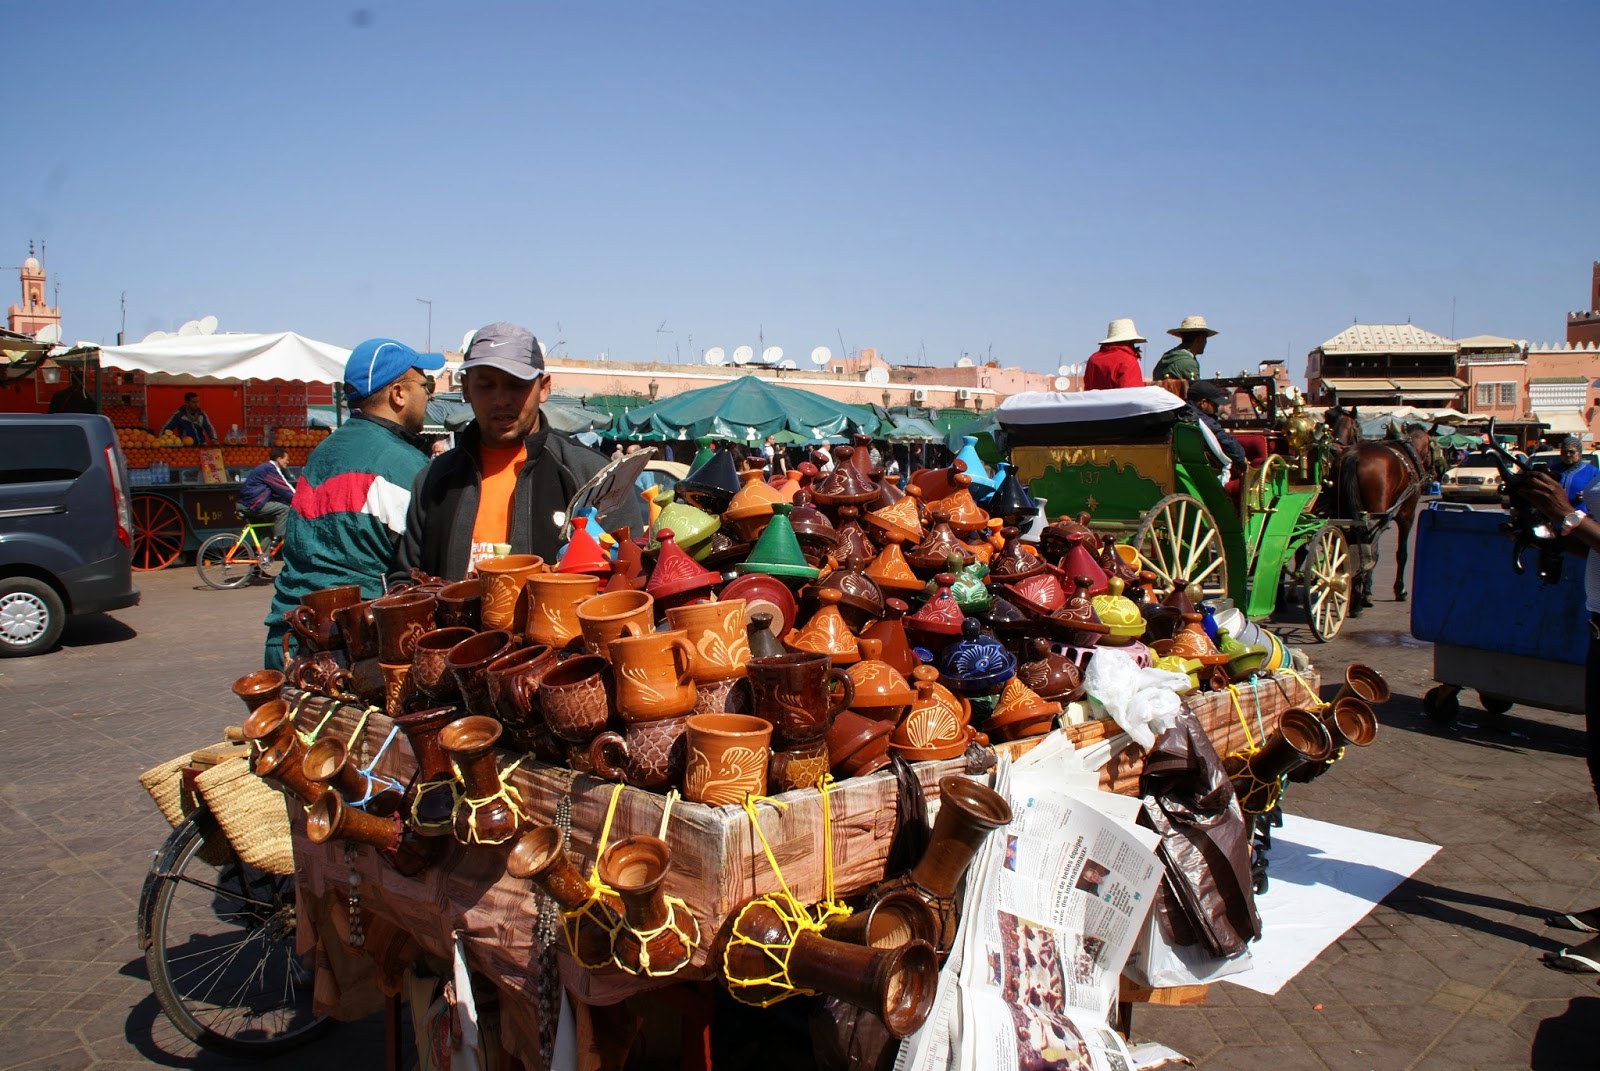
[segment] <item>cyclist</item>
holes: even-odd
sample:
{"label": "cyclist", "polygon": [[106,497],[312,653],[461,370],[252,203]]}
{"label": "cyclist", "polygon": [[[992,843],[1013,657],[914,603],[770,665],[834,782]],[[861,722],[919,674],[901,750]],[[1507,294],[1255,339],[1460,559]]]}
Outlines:
{"label": "cyclist", "polygon": [[252,469],[245,478],[237,502],[241,514],[251,523],[273,523],[272,538],[263,544],[261,551],[263,561],[270,560],[273,549],[283,539],[294,491],[284,470],[288,455],[288,449],[275,445],[269,451],[268,460]]}

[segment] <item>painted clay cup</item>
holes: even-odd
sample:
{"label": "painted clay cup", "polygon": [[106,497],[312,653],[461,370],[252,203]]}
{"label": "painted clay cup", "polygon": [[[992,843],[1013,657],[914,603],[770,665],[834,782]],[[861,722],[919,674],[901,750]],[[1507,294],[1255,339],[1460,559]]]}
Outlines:
{"label": "painted clay cup", "polygon": [[615,686],[615,700],[619,715],[627,722],[677,717],[690,713],[695,706],[697,694],[691,668],[694,653],[683,631],[673,631],[613,639],[610,648]]}
{"label": "painted clay cup", "polygon": [[438,591],[435,612],[435,621],[439,628],[463,627],[478,631],[483,628],[481,614],[485,581],[475,578],[447,585]]}
{"label": "painted clay cup", "polygon": [[485,671],[491,662],[515,648],[517,642],[509,632],[501,630],[480,633],[460,642],[446,654],[446,663],[458,686],[464,706],[470,714],[491,717],[495,714],[489,694]]}
{"label": "painted clay cup", "polygon": [[538,700],[538,685],[544,674],[556,665],[556,653],[548,647],[540,645],[513,650],[498,657],[487,666],[484,673],[492,706],[514,746],[522,750],[553,756],[554,750],[549,741]]}
{"label": "painted clay cup", "polygon": [[407,703],[414,693],[411,684],[411,663],[379,663],[383,681],[383,710],[388,717],[395,718],[405,713]]}
{"label": "painted clay cup", "polygon": [[343,647],[352,663],[378,658],[379,648],[375,621],[371,609],[371,601],[363,601],[336,609],[331,613],[338,633],[342,640]]}
{"label": "painted clay cup", "polygon": [[285,680],[284,674],[280,671],[263,669],[245,675],[237,679],[232,686],[233,693],[247,706],[247,712],[252,712],[268,702],[280,699]]}
{"label": "painted clay cup", "polygon": [[642,636],[654,631],[654,598],[645,591],[623,590],[601,594],[587,600],[575,610],[580,623],[585,651],[610,661],[609,647],[612,640],[624,635]]}
{"label": "painted clay cup", "polygon": [[696,683],[696,702],[692,712],[697,714],[704,713],[751,713],[751,702],[747,679],[741,677],[726,679],[710,683]]}
{"label": "painted clay cup", "polygon": [[520,634],[525,626],[518,613],[522,605],[521,592],[527,578],[544,570],[544,559],[532,554],[516,554],[487,558],[478,563],[477,572],[484,585],[481,608],[481,624],[485,629],[508,630]]}
{"label": "painted clay cup", "polygon": [[[819,739],[825,735],[834,716],[849,706],[854,697],[853,682],[844,669],[833,666],[828,655],[820,653],[797,653],[750,660],[747,668],[755,712],[773,724],[777,740],[785,747]],[[840,690],[837,695],[830,695],[831,683],[837,683]]]}
{"label": "painted clay cup", "polygon": [[741,803],[747,794],[764,795],[767,789],[767,772],[773,728],[770,723],[759,717],[734,714],[704,714],[688,717],[684,797],[694,802],[717,806]]}
{"label": "painted clay cup", "polygon": [[549,572],[528,577],[523,589],[525,636],[527,643],[547,646],[556,651],[565,649],[579,639],[582,633],[577,607],[598,594],[600,577],[588,574],[561,574]]}
{"label": "painted clay cup", "polygon": [[387,595],[372,602],[371,609],[378,633],[378,657],[382,663],[410,662],[418,639],[434,628],[434,610],[436,599],[431,592],[409,591],[396,595]]}
{"label": "painted clay cup", "polygon": [[745,599],[732,599],[724,601],[699,603],[668,609],[666,615],[671,628],[684,630],[693,649],[692,671],[698,685],[744,676],[751,654],[745,627]]}
{"label": "painted clay cup", "polygon": [[448,652],[458,644],[476,634],[472,629],[461,627],[434,629],[422,635],[416,642],[411,662],[411,684],[414,690],[436,704],[450,702],[459,696],[459,687],[446,662]]}
{"label": "painted clay cup", "polygon": [[583,655],[569,659],[546,672],[539,682],[538,699],[547,726],[551,733],[568,744],[585,745],[608,727],[611,709],[609,668],[605,660],[597,655]]}
{"label": "painted clay cup", "polygon": [[659,791],[681,783],[685,772],[687,744],[686,735],[688,717],[680,717],[631,723],[626,726],[625,734],[606,732],[599,735],[589,745],[590,761],[597,776],[653,791]]}
{"label": "painted clay cup", "polygon": [[817,787],[822,776],[830,771],[829,752],[825,738],[782,750],[771,751],[768,767],[768,781],[771,788],[778,791],[790,791]]}

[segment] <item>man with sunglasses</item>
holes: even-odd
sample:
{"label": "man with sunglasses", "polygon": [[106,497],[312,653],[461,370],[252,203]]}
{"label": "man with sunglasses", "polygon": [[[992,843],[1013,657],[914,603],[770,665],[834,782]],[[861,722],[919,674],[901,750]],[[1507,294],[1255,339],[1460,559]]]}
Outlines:
{"label": "man with sunglasses", "polygon": [[404,531],[413,481],[428,460],[420,434],[434,383],[432,373],[445,365],[442,354],[421,354],[397,341],[379,338],[361,342],[352,351],[345,367],[344,390],[352,412],[350,419],[311,452],[294,493],[283,545],[284,567],[279,574],[269,617],[265,661],[267,668],[282,668],[281,638],[287,630],[282,617],[304,595],[323,588],[359,584],[363,600],[383,594],[385,576],[394,568],[396,551]]}
{"label": "man with sunglasses", "polygon": [[412,493],[406,530],[396,562],[396,571],[403,574],[413,568],[453,581],[468,577],[497,546],[509,546],[511,553],[532,553],[554,563],[568,506],[579,489],[608,463],[604,455],[552,430],[539,409],[552,391],[541,345],[528,329],[508,323],[495,323],[475,331],[460,369],[462,397],[471,406],[475,420],[456,435],[456,447],[435,459],[418,479]]}

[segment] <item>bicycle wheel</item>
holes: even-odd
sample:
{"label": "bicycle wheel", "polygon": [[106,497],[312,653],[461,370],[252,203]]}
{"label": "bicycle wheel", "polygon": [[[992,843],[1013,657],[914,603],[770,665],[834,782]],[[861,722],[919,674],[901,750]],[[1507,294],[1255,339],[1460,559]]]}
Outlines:
{"label": "bicycle wheel", "polygon": [[258,561],[248,546],[241,542],[239,533],[219,533],[203,542],[196,554],[196,569],[202,581],[212,588],[224,590],[240,587],[249,580]]}
{"label": "bicycle wheel", "polygon": [[330,1030],[334,1022],[311,1011],[311,971],[295,952],[295,905],[292,878],[264,873],[243,863],[227,848],[222,865],[207,864],[200,854],[204,847],[227,844],[211,816],[202,810],[177,826],[159,853],[141,894],[141,938],[153,991],[165,1015],[183,1035],[206,1049],[237,1056],[263,1056],[290,1049]]}

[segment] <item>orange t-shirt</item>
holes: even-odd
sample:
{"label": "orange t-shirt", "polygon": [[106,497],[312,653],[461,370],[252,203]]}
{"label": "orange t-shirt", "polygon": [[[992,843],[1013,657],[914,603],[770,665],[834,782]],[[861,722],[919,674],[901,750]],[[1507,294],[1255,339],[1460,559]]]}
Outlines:
{"label": "orange t-shirt", "polygon": [[520,443],[511,447],[479,447],[479,457],[481,470],[480,495],[473,531],[473,544],[469,571],[475,568],[478,561],[492,554],[494,545],[509,542],[509,510],[518,473],[526,460],[526,447]]}

